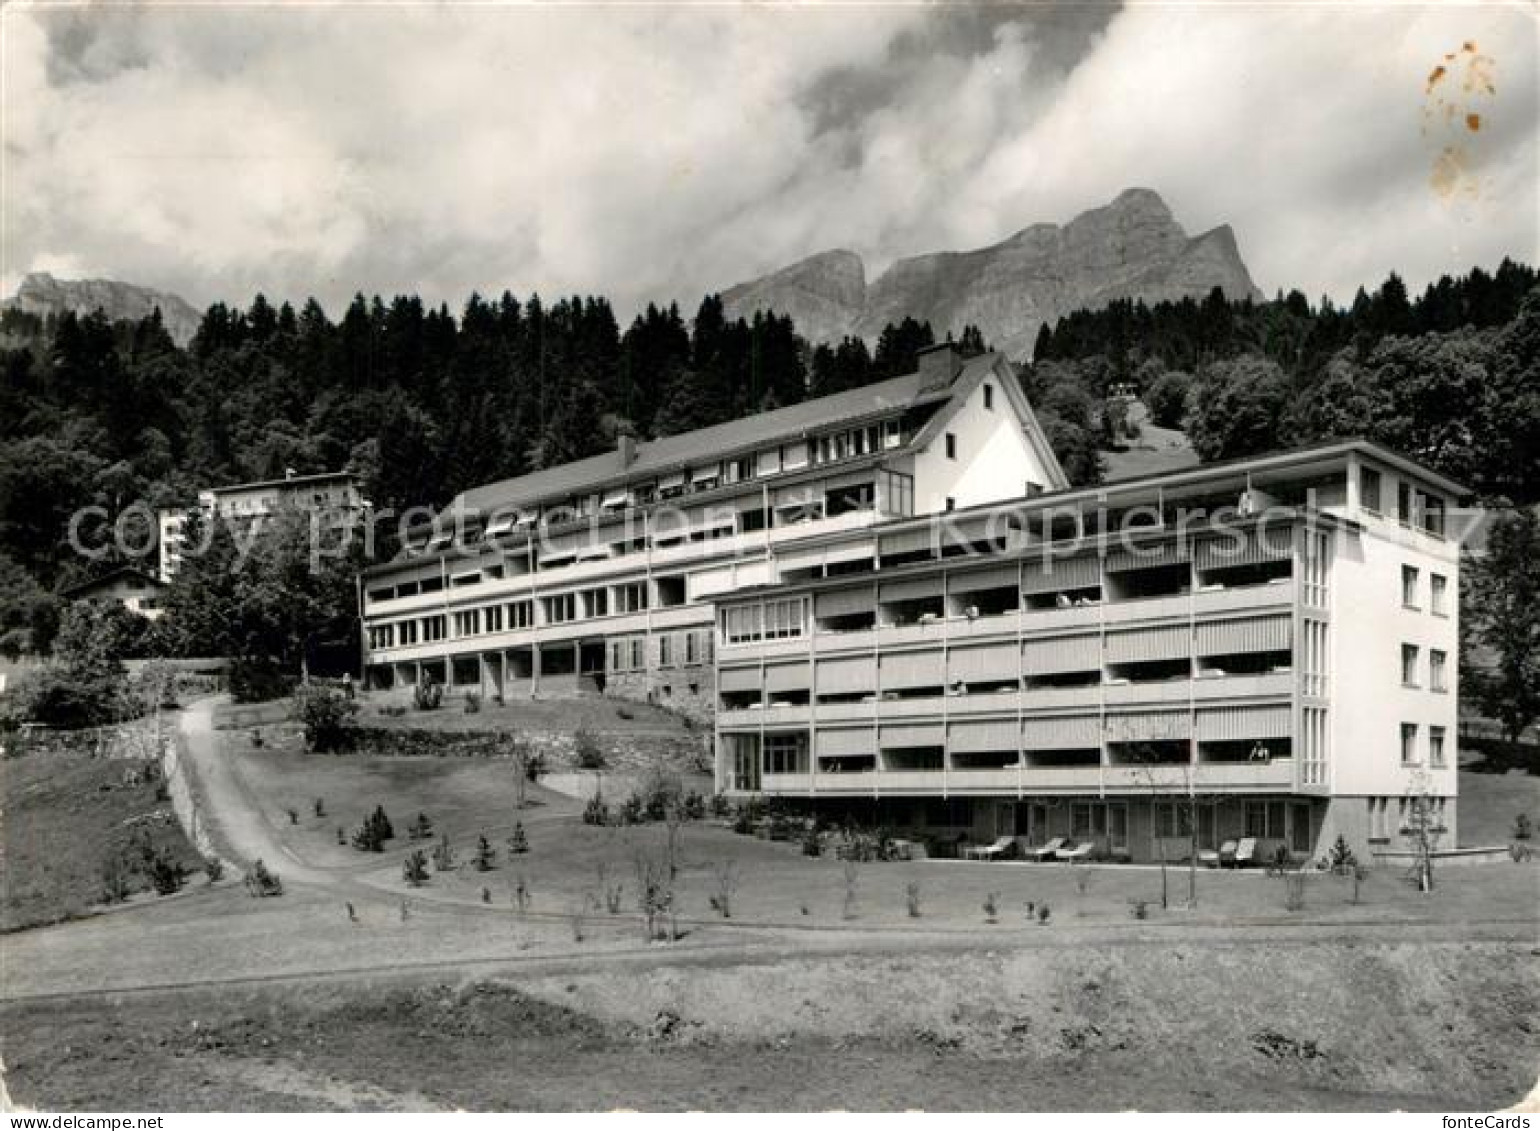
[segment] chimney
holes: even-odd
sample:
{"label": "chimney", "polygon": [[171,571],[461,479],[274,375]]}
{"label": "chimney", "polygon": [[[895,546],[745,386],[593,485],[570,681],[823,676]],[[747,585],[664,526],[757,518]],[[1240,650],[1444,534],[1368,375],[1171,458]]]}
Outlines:
{"label": "chimney", "polygon": [[922,389],[945,388],[955,379],[962,367],[962,359],[954,342],[948,341],[922,350],[917,353],[917,369],[920,376]]}
{"label": "chimney", "polygon": [[623,433],[617,436],[617,450],[623,467],[630,467],[636,458],[636,441],[634,435]]}
{"label": "chimney", "polygon": [[292,480],[296,474],[295,469],[291,467],[286,467],[284,471],[284,476],[285,480]]}

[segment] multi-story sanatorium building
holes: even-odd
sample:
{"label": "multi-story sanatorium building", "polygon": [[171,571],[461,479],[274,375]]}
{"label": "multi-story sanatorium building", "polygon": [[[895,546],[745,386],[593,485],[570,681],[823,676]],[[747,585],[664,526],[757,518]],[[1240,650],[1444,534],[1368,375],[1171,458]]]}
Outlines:
{"label": "multi-story sanatorium building", "polygon": [[1190,822],[1204,847],[1244,835],[1318,855],[1341,832],[1360,854],[1401,839],[1405,799],[1415,791],[1435,797],[1447,844],[1454,844],[1458,550],[1443,528],[1460,486],[1374,444],[1353,442],[1070,490],[1008,365],[993,355],[962,362],[945,346],[922,356],[917,374],[716,427],[648,443],[467,492],[396,561],[368,570],[362,583],[367,675],[372,687],[402,686],[428,673],[450,685],[510,696],[599,690],[713,714],[718,788],[730,794],[788,797],[922,832],[1094,840],[1105,854],[1145,859],[1186,854]]}
{"label": "multi-story sanatorium building", "polygon": [[[318,513],[325,517],[328,527],[335,530],[362,524],[371,506],[363,497],[357,477],[347,471],[300,475],[290,471],[283,478],[210,488],[199,491],[197,510],[207,517],[214,517],[236,524],[250,524],[286,512]],[[186,546],[186,525],[190,510],[164,509],[158,512],[158,577],[168,583],[180,568]]]}
{"label": "multi-story sanatorium building", "polygon": [[[769,583],[793,567],[809,537],[872,528],[881,522],[1063,488],[1065,478],[1008,364],[995,354],[963,361],[949,345],[923,353],[913,374],[705,429],[640,444],[623,437],[616,451],[465,492],[393,562],[367,571],[362,588],[367,680],[374,687],[401,686],[427,673],[447,684],[499,695],[563,695],[586,689],[651,700],[708,717],[713,708],[714,595],[734,586]],[[852,547],[850,568],[862,568],[860,548]],[[833,573],[848,567],[830,558]]]}
{"label": "multi-story sanatorium building", "polygon": [[[763,794],[847,807],[856,798],[873,818],[897,827],[964,831],[977,840],[1010,834],[1038,844],[1062,835],[1133,860],[1187,857],[1192,825],[1203,848],[1245,836],[1318,859],[1341,834],[1364,861],[1377,849],[1404,848],[1409,803],[1430,812],[1442,847],[1456,844],[1458,548],[1444,528],[1460,486],[1374,444],[1342,443],[969,509],[933,521],[903,520],[810,540],[770,583],[717,596],[717,787],[731,794]],[[830,561],[862,563],[856,573],[810,568],[820,552]]]}

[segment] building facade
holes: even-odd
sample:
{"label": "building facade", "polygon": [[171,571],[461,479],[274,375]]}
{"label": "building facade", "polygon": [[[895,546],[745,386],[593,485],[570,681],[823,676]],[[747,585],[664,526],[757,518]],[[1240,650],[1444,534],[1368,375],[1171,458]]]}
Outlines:
{"label": "building facade", "polygon": [[70,601],[99,601],[120,604],[131,612],[152,620],[158,619],[162,614],[160,603],[165,587],[162,581],[134,567],[125,566],[64,591],[63,596]]}
{"label": "building facade", "polygon": [[937,521],[903,520],[813,538],[782,555],[775,577],[717,595],[717,788],[732,795],[781,797],[930,835],[1015,836],[1032,845],[1062,836],[1094,844],[1098,856],[1143,860],[1186,858],[1194,838],[1203,849],[1253,836],[1268,857],[1281,846],[1297,859],[1322,857],[1340,834],[1361,860],[1405,842],[1412,798],[1424,798],[1443,847],[1456,844],[1458,546],[1444,527],[1461,487],[1375,445],[1353,442],[963,510]]}
{"label": "building facade", "polygon": [[[328,534],[366,522],[370,508],[356,476],[342,471],[299,476],[290,471],[283,478],[206,489],[199,492],[197,514],[242,526],[260,522],[283,513],[305,513],[323,516]],[[187,546],[187,522],[193,511],[172,508],[158,511],[158,577],[168,583],[180,568]]]}
{"label": "building facade", "polygon": [[[450,686],[501,696],[557,696],[592,690],[660,703],[709,719],[715,708],[715,597],[740,586],[764,584],[807,567],[799,546],[811,537],[871,529],[884,522],[1059,489],[1066,481],[1009,365],[996,354],[964,360],[948,345],[923,353],[913,374],[705,429],[640,444],[624,437],[613,452],[465,492],[431,524],[412,534],[398,559],[365,572],[362,589],[366,679],[375,689],[408,686],[427,675]],[[839,573],[843,563],[818,548],[817,567]]]}

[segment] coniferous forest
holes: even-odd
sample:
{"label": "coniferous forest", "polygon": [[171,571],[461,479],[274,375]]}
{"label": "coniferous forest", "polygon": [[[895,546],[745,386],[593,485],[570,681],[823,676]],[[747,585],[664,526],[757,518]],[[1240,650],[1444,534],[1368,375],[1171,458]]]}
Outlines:
{"label": "coniferous forest", "polygon": [[[493,301],[473,295],[458,312],[411,297],[356,299],[334,320],[313,300],[298,308],[257,297],[244,309],[213,304],[186,349],[174,345],[157,318],[114,325],[99,315],[42,319],[12,310],[0,317],[0,649],[11,653],[48,647],[62,589],[119,564],[111,555],[87,562],[70,551],[64,535],[72,513],[96,505],[110,524],[133,506],[187,505],[202,486],[345,468],[357,473],[376,508],[436,507],[470,486],[591,455],[613,445],[618,434],[672,434],[909,372],[916,351],[935,342],[931,326],[908,320],[888,327],[872,349],[857,339],[810,347],[790,319],[770,314],[730,321],[713,295],[688,320],[676,306],[649,306],[622,329],[608,301],[597,296],[521,300],[506,293]],[[1376,438],[1474,486],[1483,496],[1531,503],[1540,497],[1540,303],[1534,269],[1506,261],[1498,270],[1442,279],[1414,298],[1396,276],[1342,308],[1292,292],[1261,304],[1210,298],[1155,305],[1124,301],[1044,327],[1021,379],[1073,481],[1097,482],[1110,426],[1109,391],[1135,384],[1157,424],[1186,429],[1200,457],[1211,461],[1351,434]],[[971,327],[959,345],[970,354],[988,347]]]}

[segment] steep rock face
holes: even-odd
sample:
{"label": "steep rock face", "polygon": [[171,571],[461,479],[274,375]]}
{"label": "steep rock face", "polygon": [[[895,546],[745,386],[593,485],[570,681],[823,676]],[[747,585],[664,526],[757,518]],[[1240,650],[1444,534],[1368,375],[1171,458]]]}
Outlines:
{"label": "steep rock face", "polygon": [[140,320],[159,307],[167,332],[180,345],[185,345],[195,333],[201,317],[198,311],[177,295],[131,284],[108,280],[58,280],[45,272],[26,274],[14,298],[6,299],[1,305],[44,317],[71,311],[81,316],[100,308],[110,320]]}
{"label": "steep rock face", "polygon": [[[1140,298],[1147,302],[1205,296],[1216,286],[1233,299],[1259,297],[1228,226],[1189,238],[1158,194],[1146,189],[1128,189],[1106,206],[1083,213],[1066,225],[1035,224],[992,246],[965,252],[941,252],[900,259],[864,290],[864,302],[852,313],[858,288],[847,283],[863,275],[860,260],[851,252],[825,253],[724,293],[724,305],[733,317],[768,309],[793,315],[801,332],[812,341],[827,341],[849,332],[873,341],[885,325],[908,316],[929,321],[938,334],[959,334],[968,322],[978,325],[988,341],[1017,359],[1029,354],[1039,327],[1079,308],[1096,308],[1118,298]],[[805,325],[797,310],[806,309],[811,317]]]}
{"label": "steep rock face", "polygon": [[751,317],[755,311],[770,310],[792,317],[800,333],[814,341],[837,340],[850,332],[865,306],[866,294],[865,268],[859,256],[848,250],[838,249],[817,254],[757,280],[732,287],[722,293],[724,308],[729,317]]}

